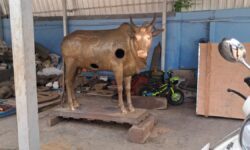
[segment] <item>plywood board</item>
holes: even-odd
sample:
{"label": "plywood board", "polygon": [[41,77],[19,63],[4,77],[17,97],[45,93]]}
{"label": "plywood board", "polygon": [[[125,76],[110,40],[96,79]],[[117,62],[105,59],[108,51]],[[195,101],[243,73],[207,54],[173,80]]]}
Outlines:
{"label": "plywood board", "polygon": [[[242,110],[242,106],[244,102],[241,98],[234,94],[226,92],[228,88],[231,88],[241,92],[242,93],[247,96],[250,94],[248,86],[244,82],[244,78],[250,75],[250,71],[248,70],[242,65],[238,63],[232,63],[228,62],[221,57],[218,50],[218,44],[209,43],[207,44],[201,44],[199,52],[198,85],[197,98],[197,108],[196,110],[197,114],[207,116],[215,116],[222,117],[243,119],[244,118]],[[247,61],[250,62],[250,53],[247,53]],[[245,44],[246,49],[250,49],[250,43]]]}

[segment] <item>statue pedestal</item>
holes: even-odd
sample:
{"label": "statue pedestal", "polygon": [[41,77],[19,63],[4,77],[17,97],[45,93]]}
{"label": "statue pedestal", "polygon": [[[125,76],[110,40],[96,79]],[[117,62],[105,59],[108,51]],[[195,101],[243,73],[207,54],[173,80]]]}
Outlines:
{"label": "statue pedestal", "polygon": [[56,124],[62,120],[64,118],[80,119],[91,120],[97,120],[107,122],[114,122],[122,124],[126,123],[132,125],[128,132],[128,140],[132,142],[139,143],[143,143],[146,141],[150,134],[153,128],[156,123],[156,119],[145,109],[138,109],[137,108],[135,112],[128,112],[128,114],[122,114],[119,108],[118,107],[117,101],[112,101],[111,99],[103,97],[91,96],[86,96],[78,98],[79,102],[81,105],[77,110],[73,111],[69,110],[69,108],[68,107],[62,108],[63,107],[57,108],[55,108],[52,112],[50,116],[49,123],[50,127]]}

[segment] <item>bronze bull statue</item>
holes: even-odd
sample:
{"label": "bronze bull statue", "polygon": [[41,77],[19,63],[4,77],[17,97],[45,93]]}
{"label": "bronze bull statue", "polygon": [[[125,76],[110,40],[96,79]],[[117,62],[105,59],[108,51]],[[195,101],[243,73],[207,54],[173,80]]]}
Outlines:
{"label": "bronze bull statue", "polygon": [[69,106],[72,111],[79,107],[79,103],[76,98],[73,88],[73,85],[76,74],[78,68],[85,68],[95,70],[108,70],[113,71],[116,80],[118,92],[118,100],[120,109],[122,113],[126,114],[127,110],[124,105],[122,93],[123,89],[123,80],[125,85],[127,101],[128,105],[128,110],[131,112],[135,111],[131,101],[131,76],[138,72],[146,66],[146,61],[148,52],[151,46],[152,38],[162,32],[164,30],[155,30],[154,25],[156,19],[155,15],[153,19],[150,24],[139,26],[141,27],[136,26],[130,17],[130,24],[126,23],[121,24],[118,28],[109,30],[97,30],[93,31],[87,30],[79,30],[69,34],[63,40],[61,47],[64,60],[65,64],[65,81],[68,100]]}

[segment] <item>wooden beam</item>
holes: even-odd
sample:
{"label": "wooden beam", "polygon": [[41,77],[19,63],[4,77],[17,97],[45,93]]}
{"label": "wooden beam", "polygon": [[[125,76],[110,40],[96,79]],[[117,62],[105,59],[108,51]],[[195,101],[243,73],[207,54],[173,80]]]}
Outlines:
{"label": "wooden beam", "polygon": [[18,136],[19,150],[29,150],[40,149],[39,140],[38,114],[37,95],[35,64],[34,39],[33,19],[32,12],[32,0],[9,0],[10,8],[10,21],[11,25],[12,45],[13,54],[15,87],[16,101],[17,114]]}
{"label": "wooden beam", "polygon": [[162,13],[162,28],[164,31],[162,33],[162,45],[161,60],[161,70],[163,70],[164,72],[165,68],[165,59],[166,43],[166,26],[167,14],[166,10],[167,4],[167,0],[163,0],[162,8],[163,6]]}

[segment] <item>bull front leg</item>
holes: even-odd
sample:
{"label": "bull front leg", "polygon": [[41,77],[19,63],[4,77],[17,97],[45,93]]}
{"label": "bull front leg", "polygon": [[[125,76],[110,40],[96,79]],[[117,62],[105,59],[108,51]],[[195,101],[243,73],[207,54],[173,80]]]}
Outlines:
{"label": "bull front leg", "polygon": [[[73,105],[75,108],[78,108],[80,105],[75,95],[75,91],[72,87],[72,92],[71,90],[72,95]],[[74,76],[74,78],[75,78],[75,77]],[[73,78],[73,80],[74,80],[74,79]],[[73,82],[74,84],[74,81]]]}
{"label": "bull front leg", "polygon": [[113,71],[114,73],[114,74],[116,81],[117,85],[118,97],[118,104],[121,110],[122,114],[127,114],[127,111],[124,105],[123,100],[123,74],[122,67],[120,67]]}
{"label": "bull front leg", "polygon": [[134,112],[135,111],[135,107],[134,109],[131,98],[131,78],[132,78],[130,75],[129,77],[125,77],[124,79],[125,83],[126,94],[128,106],[128,110],[131,112]]}
{"label": "bull front leg", "polygon": [[74,63],[74,60],[72,59],[69,59],[65,60],[65,67],[66,65],[65,71],[66,69],[65,73],[66,72],[65,76],[66,92],[67,90],[68,103],[70,110],[75,110],[75,107],[73,101],[73,97],[74,97],[72,92],[73,90],[73,81],[76,69],[76,67]]}

